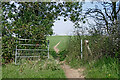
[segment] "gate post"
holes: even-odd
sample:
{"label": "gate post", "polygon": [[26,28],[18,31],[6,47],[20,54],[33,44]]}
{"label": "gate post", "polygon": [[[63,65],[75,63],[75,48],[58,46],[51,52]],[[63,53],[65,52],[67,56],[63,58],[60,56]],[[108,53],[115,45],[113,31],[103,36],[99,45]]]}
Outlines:
{"label": "gate post", "polygon": [[49,58],[49,39],[48,41],[48,60]]}
{"label": "gate post", "polygon": [[81,41],[81,60],[83,56],[82,51],[82,38]]}
{"label": "gate post", "polygon": [[17,62],[16,63],[17,59],[17,38],[16,40],[16,44],[15,55],[15,66]]}

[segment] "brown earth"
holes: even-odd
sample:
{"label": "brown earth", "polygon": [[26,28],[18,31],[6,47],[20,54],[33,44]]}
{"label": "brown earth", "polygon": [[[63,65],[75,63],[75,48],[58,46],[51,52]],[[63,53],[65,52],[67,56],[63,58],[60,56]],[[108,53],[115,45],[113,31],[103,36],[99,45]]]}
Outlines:
{"label": "brown earth", "polygon": [[[64,65],[61,65],[61,66],[65,73],[66,77],[70,79],[75,78],[79,78],[84,79],[85,76],[83,74],[84,69],[82,68],[76,69],[72,68],[68,65],[65,64],[65,61],[61,62],[60,61],[60,65],[62,63]],[[54,46],[54,50],[55,50],[57,54],[59,51],[60,50],[56,47],[61,43],[59,42]]]}
{"label": "brown earth", "polygon": [[83,68],[75,69],[71,68],[68,64],[67,66],[65,63],[62,65],[61,66],[64,71],[67,78],[82,78],[82,80],[85,76],[83,74],[84,69]]}

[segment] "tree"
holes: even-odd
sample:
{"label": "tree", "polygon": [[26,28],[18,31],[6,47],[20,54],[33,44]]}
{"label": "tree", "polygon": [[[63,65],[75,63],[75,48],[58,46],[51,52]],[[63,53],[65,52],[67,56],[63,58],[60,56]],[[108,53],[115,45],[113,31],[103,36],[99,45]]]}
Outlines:
{"label": "tree", "polygon": [[98,7],[97,4],[95,8],[89,8],[86,13],[86,15],[90,15],[88,16],[95,18],[96,21],[97,19],[96,24],[98,24],[106,27],[102,27],[106,29],[108,34],[110,34],[113,27],[112,26],[116,24],[116,22],[118,19],[118,14],[120,11],[120,4],[117,3],[119,2],[112,1],[110,2],[97,2],[103,6],[103,10],[96,8]]}
{"label": "tree", "polygon": [[[118,0],[118,2],[113,1],[109,2],[97,2],[103,6],[103,9],[101,9],[97,8],[97,4],[95,8],[89,8],[86,13],[87,18],[89,14],[89,17],[93,17],[95,20],[96,24],[95,26],[97,27],[97,31],[98,33],[101,29],[102,31],[102,28],[106,28],[104,29],[107,30],[107,34],[108,34],[107,38],[109,39],[107,42],[107,44],[109,44],[112,46],[108,46],[106,49],[108,50],[104,50],[105,54],[107,53],[108,55],[115,56],[117,55],[118,58],[120,56],[118,56],[120,51],[119,48],[120,48],[119,44],[120,44],[119,42],[120,38],[119,33],[120,35],[120,27],[119,23],[120,23],[118,20],[119,15],[118,15],[120,11],[120,4]],[[96,29],[95,30],[96,32]]]}
{"label": "tree", "polygon": [[[70,2],[58,3],[54,2],[48,3],[50,2],[22,2],[14,3],[10,4],[9,2],[2,2],[3,15],[2,19],[3,25],[3,30],[2,34],[3,38],[3,45],[2,43],[3,49],[3,57],[8,63],[11,58],[15,59],[14,58],[13,50],[15,49],[15,39],[14,35],[18,35],[21,38],[38,39],[46,40],[46,36],[48,35],[52,35],[53,34],[52,27],[54,22],[57,18],[59,16],[69,17],[67,18],[74,22],[81,18],[78,16],[81,16],[80,15],[82,4],[81,4],[78,2],[74,3]],[[15,6],[15,4],[19,4],[19,7]],[[9,18],[9,22],[8,20]]]}

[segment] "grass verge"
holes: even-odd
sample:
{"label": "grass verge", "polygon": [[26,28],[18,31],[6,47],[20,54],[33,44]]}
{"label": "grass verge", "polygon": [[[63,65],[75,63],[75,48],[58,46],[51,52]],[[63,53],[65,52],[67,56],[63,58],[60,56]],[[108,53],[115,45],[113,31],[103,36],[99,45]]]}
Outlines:
{"label": "grass verge", "polygon": [[119,78],[118,74],[119,76],[119,70],[118,61],[119,60],[115,59],[109,57],[107,58],[105,57],[99,60],[95,61],[94,61],[88,64],[87,67],[86,72],[85,70],[86,76],[86,78]]}
{"label": "grass verge", "polygon": [[119,70],[118,59],[113,58],[115,59],[108,57],[107,58],[105,57],[102,58],[95,61],[92,61],[88,63],[89,62],[83,63],[84,61],[79,60],[75,59],[71,59],[71,61],[67,60],[66,60],[69,65],[73,68],[75,68],[84,67],[85,69],[84,74],[86,79],[87,78],[119,78]]}
{"label": "grass verge", "polygon": [[2,78],[65,78],[65,76],[64,72],[60,67],[60,66],[57,61],[52,58],[45,60],[31,61],[32,60],[27,61],[29,60],[25,61],[24,59],[24,63],[20,65],[9,64],[3,65],[2,70]]}

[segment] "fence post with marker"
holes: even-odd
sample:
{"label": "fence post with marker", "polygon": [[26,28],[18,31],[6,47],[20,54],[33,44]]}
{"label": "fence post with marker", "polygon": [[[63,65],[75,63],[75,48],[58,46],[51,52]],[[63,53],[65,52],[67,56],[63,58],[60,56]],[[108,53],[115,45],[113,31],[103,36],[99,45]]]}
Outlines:
{"label": "fence post with marker", "polygon": [[17,34],[16,36],[16,44],[15,55],[15,66],[17,64],[16,60],[17,62]]}
{"label": "fence post with marker", "polygon": [[82,38],[81,40],[81,60],[83,55],[82,52]]}

